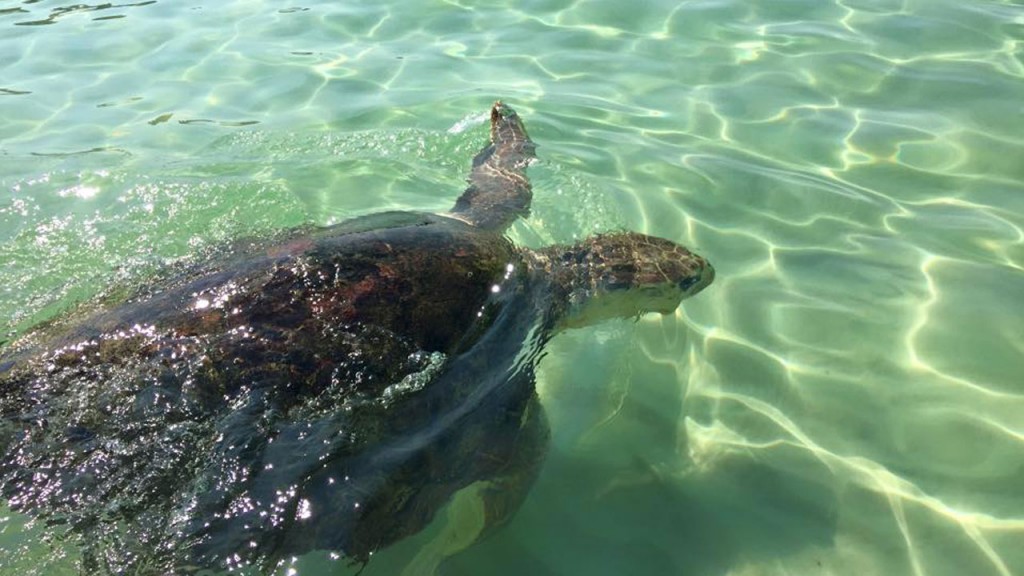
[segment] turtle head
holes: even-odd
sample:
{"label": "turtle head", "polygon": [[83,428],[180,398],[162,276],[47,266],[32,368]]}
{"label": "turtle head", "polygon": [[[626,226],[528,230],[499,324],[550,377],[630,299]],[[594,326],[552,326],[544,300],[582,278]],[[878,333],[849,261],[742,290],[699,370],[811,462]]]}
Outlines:
{"label": "turtle head", "polygon": [[698,293],[711,283],[715,274],[713,267],[704,259],[682,246],[668,240],[631,232],[594,236],[574,245],[548,248],[542,253],[558,299],[563,300],[565,308],[560,310],[560,327],[576,327],[593,324],[612,318],[635,317],[647,312],[673,313],[682,300]]}

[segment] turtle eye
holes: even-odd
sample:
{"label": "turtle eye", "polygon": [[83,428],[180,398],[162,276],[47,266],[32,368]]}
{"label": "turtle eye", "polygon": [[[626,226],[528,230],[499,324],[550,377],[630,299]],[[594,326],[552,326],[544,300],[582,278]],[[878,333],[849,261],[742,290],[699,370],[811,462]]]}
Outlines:
{"label": "turtle eye", "polygon": [[603,290],[608,291],[625,290],[633,287],[634,283],[632,277],[629,273],[623,273],[623,270],[617,270],[614,268],[600,275],[600,286]]}
{"label": "turtle eye", "polygon": [[679,288],[684,291],[688,291],[692,287],[699,281],[700,277],[699,275],[694,275],[683,279],[678,284]]}

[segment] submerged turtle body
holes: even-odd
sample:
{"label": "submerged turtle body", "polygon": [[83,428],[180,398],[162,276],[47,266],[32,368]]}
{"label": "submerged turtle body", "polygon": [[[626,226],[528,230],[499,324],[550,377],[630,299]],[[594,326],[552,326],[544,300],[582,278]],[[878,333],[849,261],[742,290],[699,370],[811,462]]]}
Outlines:
{"label": "submerged turtle body", "polygon": [[714,271],[704,260],[670,241],[631,233],[598,236],[578,244],[530,251],[515,247],[502,233],[515,218],[527,214],[532,193],[525,172],[534,150],[517,114],[498,102],[491,113],[491,142],[474,159],[468,187],[448,215],[390,212],[366,216],[322,230],[299,232],[274,243],[255,243],[182,278],[162,283],[142,297],[14,345],[0,362],[0,486],[11,507],[65,523],[84,538],[86,570],[121,572],[132,570],[187,571],[189,566],[273,565],[279,559],[313,549],[335,550],[361,562],[380,548],[421,529],[457,490],[479,481],[491,482],[484,502],[489,527],[506,519],[522,500],[543,457],[547,429],[534,393],[533,367],[546,340],[558,328],[651,311],[668,312],[712,281]]}

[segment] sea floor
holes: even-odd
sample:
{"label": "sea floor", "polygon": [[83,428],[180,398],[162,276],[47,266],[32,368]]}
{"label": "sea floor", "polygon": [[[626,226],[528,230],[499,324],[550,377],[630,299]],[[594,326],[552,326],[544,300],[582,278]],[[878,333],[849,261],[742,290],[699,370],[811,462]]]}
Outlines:
{"label": "sea floor", "polygon": [[[1014,0],[699,0],[632,3],[591,1],[372,3],[166,0],[94,5],[28,0],[0,2],[0,319],[6,340],[98,293],[237,238],[310,223],[326,224],[385,209],[445,211],[462,190],[470,159],[487,138],[483,114],[499,97],[518,109],[538,146],[532,214],[509,233],[526,247],[568,241],[604,230],[637,230],[686,244],[716,265],[716,283],[668,316],[651,315],[558,334],[539,367],[537,386],[553,432],[547,461],[524,506],[509,524],[461,553],[460,531],[473,521],[471,495],[455,501],[428,530],[377,554],[362,574],[608,574],[726,576],[810,574],[1011,575],[1024,573],[1024,92],[1024,7]],[[48,542],[56,530],[5,509],[0,515],[0,574],[76,574],[76,547]],[[280,574],[350,574],[359,569],[319,552],[281,567]]]}

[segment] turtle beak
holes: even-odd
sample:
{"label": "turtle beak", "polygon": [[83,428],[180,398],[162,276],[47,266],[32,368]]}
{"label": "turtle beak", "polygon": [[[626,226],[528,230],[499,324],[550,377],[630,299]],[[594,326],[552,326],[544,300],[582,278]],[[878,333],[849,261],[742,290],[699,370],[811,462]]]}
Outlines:
{"label": "turtle beak", "polygon": [[679,282],[679,287],[685,294],[684,298],[690,297],[696,295],[712,283],[715,277],[715,270],[713,266],[705,260],[701,259],[703,263],[700,274],[686,278]]}

